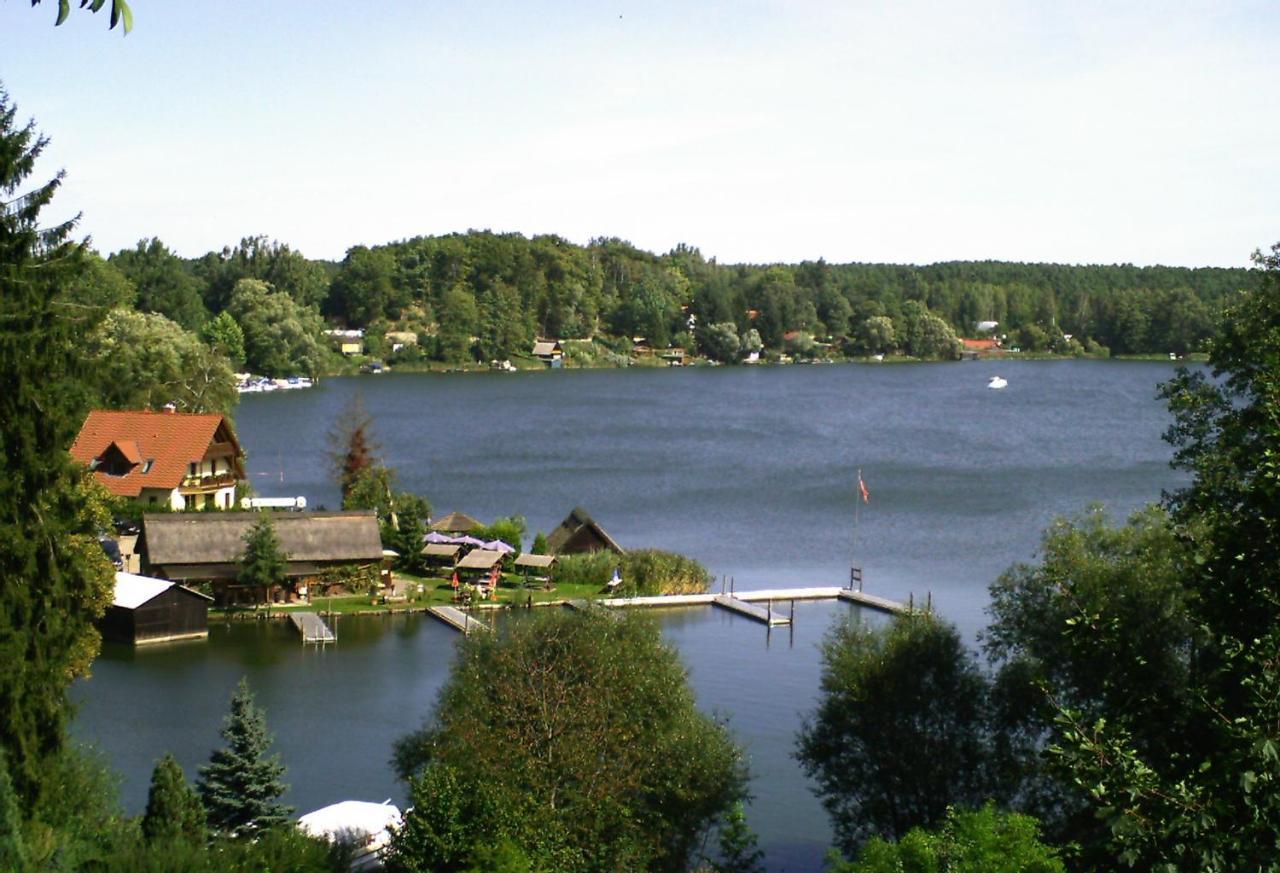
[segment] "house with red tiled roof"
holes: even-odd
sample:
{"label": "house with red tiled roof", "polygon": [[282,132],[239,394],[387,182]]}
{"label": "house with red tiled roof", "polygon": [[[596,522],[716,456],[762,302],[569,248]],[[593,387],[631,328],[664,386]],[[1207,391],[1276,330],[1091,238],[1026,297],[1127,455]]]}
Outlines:
{"label": "house with red tiled roof", "polygon": [[233,509],[237,484],[245,480],[244,457],[229,420],[223,415],[180,413],[167,409],[161,412],[92,410],[70,450],[73,458],[92,469],[96,479],[112,494],[134,499],[146,507],[166,506],[174,510],[195,509]]}

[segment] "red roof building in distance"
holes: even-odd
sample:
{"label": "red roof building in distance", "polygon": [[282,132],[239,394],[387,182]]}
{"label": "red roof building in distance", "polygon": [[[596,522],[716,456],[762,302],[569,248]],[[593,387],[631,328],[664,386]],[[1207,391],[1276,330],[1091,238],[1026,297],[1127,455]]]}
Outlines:
{"label": "red roof building in distance", "polygon": [[234,509],[237,485],[245,479],[243,454],[229,421],[221,414],[192,414],[166,410],[161,412],[94,410],[89,414],[70,451],[74,459],[92,469],[96,479],[112,494],[135,499],[145,506],[156,507],[164,505],[176,510],[192,508]]}
{"label": "red roof building in distance", "polygon": [[998,342],[992,338],[970,339],[966,338],[961,340],[965,352],[981,354],[995,354],[1001,352]]}

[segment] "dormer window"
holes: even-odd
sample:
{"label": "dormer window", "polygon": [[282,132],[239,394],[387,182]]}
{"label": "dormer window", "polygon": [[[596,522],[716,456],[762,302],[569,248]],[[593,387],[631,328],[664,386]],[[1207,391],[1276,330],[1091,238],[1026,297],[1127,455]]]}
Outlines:
{"label": "dormer window", "polygon": [[136,444],[131,441],[113,441],[96,460],[95,471],[111,476],[123,477],[129,474],[141,461]]}

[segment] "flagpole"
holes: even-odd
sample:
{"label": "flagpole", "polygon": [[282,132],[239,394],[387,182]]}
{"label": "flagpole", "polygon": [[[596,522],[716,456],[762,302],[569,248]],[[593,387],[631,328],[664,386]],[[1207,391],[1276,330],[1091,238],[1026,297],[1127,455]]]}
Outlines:
{"label": "flagpole", "polygon": [[856,561],[857,543],[860,515],[860,508],[862,500],[862,472],[860,467],[857,471],[858,483],[855,492],[855,503],[854,524],[851,548],[850,585],[851,590],[856,573]]}

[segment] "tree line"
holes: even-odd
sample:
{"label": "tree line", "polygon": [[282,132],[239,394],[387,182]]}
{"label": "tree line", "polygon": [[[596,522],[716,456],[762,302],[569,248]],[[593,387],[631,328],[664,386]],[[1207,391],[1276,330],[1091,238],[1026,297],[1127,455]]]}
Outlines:
{"label": "tree line", "polygon": [[155,237],[104,257],[90,254],[87,269],[66,292],[69,302],[106,309],[110,317],[86,342],[86,352],[104,375],[102,387],[110,403],[124,406],[174,397],[183,408],[228,408],[231,370],[243,368],[268,376],[316,375],[335,367],[336,355],[322,332],[328,327],[364,329],[370,354],[390,354],[387,331],[410,332],[415,340],[396,353],[402,357],[459,365],[527,356],[536,338],[593,340],[623,359],[637,337],[656,350],[672,347],[729,364],[756,350],[804,357],[903,354],[924,360],[957,358],[960,337],[985,335],[977,325],[993,322],[1006,347],[1062,354],[1183,354],[1203,350],[1225,302],[1248,283],[1245,269],[956,262],[921,266],[870,264],[721,265],[687,245],[657,256],[617,239],[599,238],[580,246],[557,237],[471,231],[350,249],[341,263],[310,260],[286,244],[258,236],[193,259],[182,258]]}

